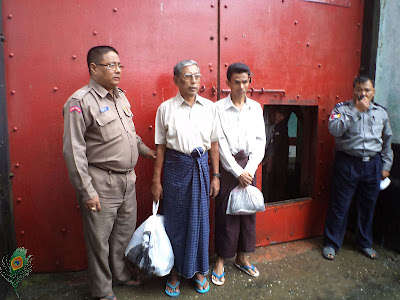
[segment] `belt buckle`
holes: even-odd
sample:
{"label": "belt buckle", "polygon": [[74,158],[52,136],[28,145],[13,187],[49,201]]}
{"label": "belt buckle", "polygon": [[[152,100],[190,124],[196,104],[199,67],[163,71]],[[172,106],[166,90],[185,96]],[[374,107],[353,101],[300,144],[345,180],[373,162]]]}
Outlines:
{"label": "belt buckle", "polygon": [[370,157],[362,157],[362,162],[369,162],[370,161]]}

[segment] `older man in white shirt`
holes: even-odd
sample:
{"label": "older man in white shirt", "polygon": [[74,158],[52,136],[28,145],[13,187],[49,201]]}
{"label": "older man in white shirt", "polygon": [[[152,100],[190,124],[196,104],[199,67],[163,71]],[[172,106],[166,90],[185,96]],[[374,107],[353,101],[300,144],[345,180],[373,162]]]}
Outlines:
{"label": "older man in white shirt", "polygon": [[258,166],[263,159],[266,141],[262,107],[256,102],[246,97],[246,93],[249,87],[251,80],[249,67],[242,63],[234,63],[227,68],[227,84],[231,89],[230,95],[216,103],[219,113],[221,128],[221,137],[219,144],[221,181],[219,194],[216,198],[215,215],[215,248],[217,255],[216,263],[212,275],[212,282],[217,285],[221,285],[225,282],[224,259],[236,256],[235,265],[241,270],[251,276],[258,277],[260,272],[249,262],[246,254],[255,251],[255,224],[256,218],[255,214],[249,215],[226,215],[227,204],[230,192],[237,185],[245,187],[251,184],[255,185],[255,174]]}

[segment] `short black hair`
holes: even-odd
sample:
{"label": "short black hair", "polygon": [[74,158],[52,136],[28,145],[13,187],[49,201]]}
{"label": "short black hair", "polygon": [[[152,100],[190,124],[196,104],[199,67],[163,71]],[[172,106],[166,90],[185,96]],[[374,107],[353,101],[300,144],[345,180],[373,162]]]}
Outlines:
{"label": "short black hair", "polygon": [[375,89],[375,84],[374,80],[369,77],[370,76],[365,75],[361,75],[354,78],[353,83],[353,88],[358,84],[367,83],[365,82],[370,81]]}
{"label": "short black hair", "polygon": [[239,73],[237,74],[246,73],[250,76],[250,68],[246,65],[242,63],[234,63],[230,65],[227,70],[227,78],[229,82],[231,78],[234,73]]}
{"label": "short black hair", "polygon": [[114,47],[110,46],[104,45],[102,46],[97,46],[93,47],[88,51],[87,58],[87,63],[89,70],[89,74],[90,72],[90,64],[93,63],[99,63],[102,58],[103,55],[111,51],[115,52],[118,56],[119,54],[118,52]]}

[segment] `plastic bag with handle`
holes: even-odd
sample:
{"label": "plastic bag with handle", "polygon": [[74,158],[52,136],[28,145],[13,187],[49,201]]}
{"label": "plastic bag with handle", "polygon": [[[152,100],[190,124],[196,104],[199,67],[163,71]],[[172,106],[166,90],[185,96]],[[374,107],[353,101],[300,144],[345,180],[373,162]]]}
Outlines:
{"label": "plastic bag with handle", "polygon": [[229,197],[227,207],[226,214],[231,215],[245,215],[252,214],[258,211],[265,211],[264,197],[259,189],[253,186],[249,185],[244,188],[238,185],[231,191]]}
{"label": "plastic bag with handle", "polygon": [[169,274],[174,264],[174,256],[171,244],[164,227],[164,216],[157,214],[159,202],[153,202],[153,214],[138,227],[134,233],[126,249],[125,254],[126,258],[141,269],[148,274],[154,274],[160,276],[164,276]]}

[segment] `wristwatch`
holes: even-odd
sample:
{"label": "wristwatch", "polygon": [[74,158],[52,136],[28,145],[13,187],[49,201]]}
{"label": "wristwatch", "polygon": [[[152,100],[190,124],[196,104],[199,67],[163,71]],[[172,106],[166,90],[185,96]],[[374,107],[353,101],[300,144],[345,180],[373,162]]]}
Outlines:
{"label": "wristwatch", "polygon": [[216,174],[211,175],[214,176],[220,179],[221,177],[220,173],[216,173]]}

